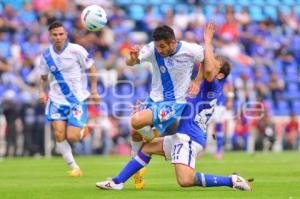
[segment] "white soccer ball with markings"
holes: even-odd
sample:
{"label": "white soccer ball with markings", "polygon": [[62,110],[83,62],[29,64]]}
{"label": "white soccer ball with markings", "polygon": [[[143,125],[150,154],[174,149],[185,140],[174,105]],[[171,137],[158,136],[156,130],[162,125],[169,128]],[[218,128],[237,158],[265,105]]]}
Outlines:
{"label": "white soccer ball with markings", "polygon": [[88,6],[82,11],[81,16],[81,20],[85,28],[90,31],[98,31],[107,24],[107,16],[105,11],[101,6],[95,5],[91,5],[89,6]]}

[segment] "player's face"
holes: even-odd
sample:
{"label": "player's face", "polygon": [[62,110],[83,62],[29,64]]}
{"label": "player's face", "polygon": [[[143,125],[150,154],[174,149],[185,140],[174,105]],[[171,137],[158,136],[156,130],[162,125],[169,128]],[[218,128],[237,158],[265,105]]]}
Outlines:
{"label": "player's face", "polygon": [[[216,79],[221,80],[223,79],[225,75],[224,74],[220,72],[220,69],[216,69],[219,70],[217,72]],[[222,64],[219,60],[218,62],[220,66]],[[223,66],[222,65],[222,67],[223,67]]]}
{"label": "player's face", "polygon": [[160,41],[155,41],[155,45],[156,49],[161,56],[166,57],[173,53],[176,49],[176,41],[172,41],[158,40]]}
{"label": "player's face", "polygon": [[50,32],[50,36],[53,43],[55,47],[57,47],[61,49],[64,45],[67,39],[67,33],[63,27],[59,27],[52,29]]}

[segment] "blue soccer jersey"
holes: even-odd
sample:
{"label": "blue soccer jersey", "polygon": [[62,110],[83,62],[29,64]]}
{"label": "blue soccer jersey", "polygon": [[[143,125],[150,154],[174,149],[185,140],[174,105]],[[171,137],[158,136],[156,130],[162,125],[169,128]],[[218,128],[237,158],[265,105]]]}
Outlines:
{"label": "blue soccer jersey", "polygon": [[217,80],[210,82],[204,80],[201,85],[200,90],[196,97],[192,98],[189,98],[186,106],[183,112],[180,120],[178,129],[178,133],[186,134],[194,141],[204,146],[206,145],[207,133],[207,127],[212,117],[218,99],[223,93],[223,87],[224,83]]}

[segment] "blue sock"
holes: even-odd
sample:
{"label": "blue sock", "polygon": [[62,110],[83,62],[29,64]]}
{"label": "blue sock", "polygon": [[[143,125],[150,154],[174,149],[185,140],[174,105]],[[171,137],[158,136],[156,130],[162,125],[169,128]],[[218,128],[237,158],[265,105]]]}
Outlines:
{"label": "blue sock", "polygon": [[217,131],[216,136],[217,150],[216,151],[220,153],[221,151],[222,153],[223,145],[223,138],[224,140],[223,132],[218,132]]}
{"label": "blue sock", "polygon": [[223,127],[222,123],[216,123],[215,127],[216,135],[216,140],[217,148],[216,152],[220,153],[221,151],[222,153],[223,143],[224,136],[223,133]]}
{"label": "blue sock", "polygon": [[232,179],[231,177],[225,176],[220,176],[208,174],[201,173],[197,172],[196,175],[196,180],[195,185],[205,187],[213,187],[226,186],[231,187],[233,186]]}
{"label": "blue sock", "polygon": [[144,167],[150,162],[151,158],[143,153],[142,151],[138,151],[137,155],[129,161],[119,174],[119,175],[112,179],[116,184],[123,183],[126,181],[133,175],[142,168]]}

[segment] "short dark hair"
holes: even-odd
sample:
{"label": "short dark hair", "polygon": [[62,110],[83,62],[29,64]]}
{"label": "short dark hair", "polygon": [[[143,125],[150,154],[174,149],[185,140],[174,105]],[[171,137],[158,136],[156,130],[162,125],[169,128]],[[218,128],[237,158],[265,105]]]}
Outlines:
{"label": "short dark hair", "polygon": [[153,31],[152,36],[153,40],[155,41],[164,40],[168,41],[172,40],[176,40],[176,38],[174,32],[172,28],[166,25],[163,25],[158,27]]}
{"label": "short dark hair", "polygon": [[58,21],[55,21],[51,23],[48,28],[48,31],[52,31],[50,30],[61,27],[64,27],[62,23]]}
{"label": "short dark hair", "polygon": [[225,57],[220,55],[218,55],[217,54],[216,59],[220,62],[221,66],[219,73],[221,73],[225,76],[221,79],[219,80],[221,81],[227,78],[227,77],[230,73],[231,69],[231,65],[228,59],[228,58]]}

